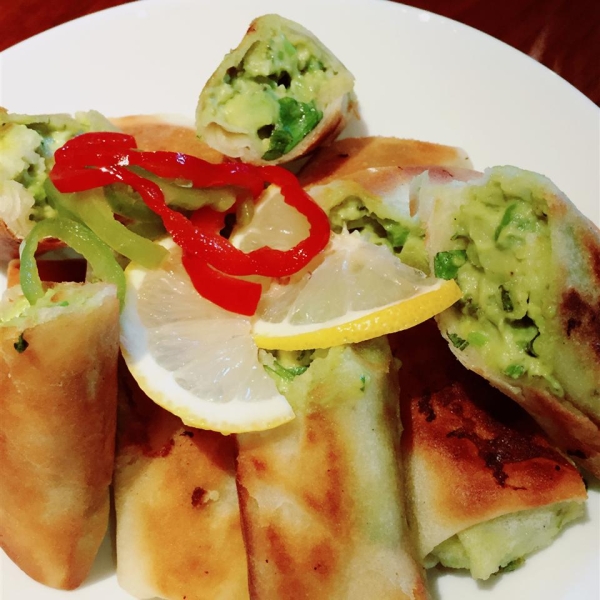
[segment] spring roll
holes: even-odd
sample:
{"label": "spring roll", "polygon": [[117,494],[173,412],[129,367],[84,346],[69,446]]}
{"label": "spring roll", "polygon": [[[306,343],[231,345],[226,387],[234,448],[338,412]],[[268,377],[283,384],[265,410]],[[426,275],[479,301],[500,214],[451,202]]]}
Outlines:
{"label": "spring roll", "polygon": [[73,284],[64,283],[49,289],[44,297],[31,308],[17,287],[7,290],[0,311],[0,545],[11,559],[32,578],[46,585],[62,589],[75,589],[86,579],[107,528],[109,511],[109,488],[113,470],[117,388],[117,365],[119,334],[119,305],[114,287],[103,283]]}
{"label": "spring roll", "polygon": [[320,147],[302,168],[297,176],[304,186],[322,185],[335,180],[351,178],[353,174],[368,169],[433,166],[472,170],[473,166],[468,154],[460,148],[417,140],[378,136],[368,136],[357,138],[346,138],[338,140],[327,146]]}
{"label": "spring roll", "polygon": [[167,600],[220,600],[243,600],[248,597],[248,571],[240,521],[240,514],[235,479],[234,446],[232,439],[217,433],[186,427],[181,420],[152,402],[139,388],[123,364],[121,383],[118,441],[114,482],[116,522],[117,575],[119,586],[137,598],[163,598]]}
{"label": "spring roll", "polygon": [[391,341],[395,355],[402,362],[399,371],[401,412],[403,421],[402,456],[406,474],[411,529],[417,534],[418,557],[428,568],[438,563],[447,567],[468,569],[472,577],[485,580],[498,571],[513,569],[532,553],[548,546],[568,523],[583,516],[586,490],[580,474],[570,461],[550,444],[547,438],[527,413],[480,377],[464,368],[456,359],[439,333],[434,321],[430,320],[414,328],[393,335]]}
{"label": "spring roll", "polygon": [[398,461],[400,427],[396,384],[391,365],[391,355],[385,338],[357,345],[338,347],[312,353],[281,353],[265,357],[265,366],[273,375],[295,410],[296,419],[271,431],[237,435],[239,450],[237,472],[243,525],[248,552],[251,598],[263,600],[276,599],[388,599],[423,598],[427,596],[422,573],[412,556],[412,545],[406,531],[401,474]]}
{"label": "spring roll", "polygon": [[196,114],[197,134],[210,146],[226,155],[253,164],[274,164],[287,162],[305,155],[318,145],[330,142],[340,133],[351,115],[354,104],[354,78],[348,70],[314,35],[299,24],[277,15],[272,14],[259,17],[253,21],[240,44],[226,56],[206,84],[199,97]]}
{"label": "spring roll", "polygon": [[[52,213],[52,209],[49,205],[44,185],[53,163],[54,152],[69,139],[80,133],[89,131],[114,130],[114,126],[98,112],[94,111],[76,113],[74,117],[64,114],[40,115],[25,115],[10,113],[0,108],[0,149],[2,156],[0,163],[0,262],[18,257],[19,244],[25,238],[36,222]],[[40,243],[39,254],[61,247],[62,243],[55,239],[47,238]]]}
{"label": "spring roll", "polygon": [[425,183],[414,192],[415,207],[427,228],[427,245],[432,268],[439,277],[455,278],[463,292],[463,299],[439,316],[438,324],[456,356],[466,367],[479,373],[526,409],[557,444],[581,466],[600,477],[600,231],[544,176],[511,167],[497,167],[489,170],[477,181],[438,186]]}

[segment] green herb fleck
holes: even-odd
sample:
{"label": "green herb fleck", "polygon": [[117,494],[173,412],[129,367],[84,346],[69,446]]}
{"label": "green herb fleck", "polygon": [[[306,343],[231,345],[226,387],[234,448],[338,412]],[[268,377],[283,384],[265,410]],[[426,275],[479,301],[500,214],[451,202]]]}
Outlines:
{"label": "green herb fleck", "polygon": [[502,286],[500,286],[501,299],[502,303],[502,307],[505,312],[513,312],[514,307],[509,291]]}
{"label": "green herb fleck", "polygon": [[505,369],[504,374],[514,379],[518,379],[520,377],[524,374],[526,370],[523,365],[514,364],[510,365]]}
{"label": "green herb fleck", "polygon": [[369,381],[369,376],[365,374],[364,374],[360,376],[360,380],[361,384],[360,389],[361,392],[364,392]]}
{"label": "green herb fleck", "polygon": [[458,273],[459,268],[465,264],[467,260],[467,255],[465,250],[452,250],[454,251],[449,251],[437,253],[434,259],[434,273],[436,277],[448,280],[456,278]]}
{"label": "green herb fleck", "polygon": [[300,375],[306,371],[308,367],[306,366],[283,367],[278,361],[274,361],[273,366],[265,365],[264,367],[267,371],[272,373],[277,376],[287,381],[292,381],[296,376]]}
{"label": "green herb fleck", "polygon": [[469,345],[468,341],[453,333],[447,332],[448,338],[454,346],[458,349],[462,351]]}
{"label": "green herb fleck", "polygon": [[514,203],[509,205],[506,209],[498,226],[495,231],[494,240],[497,241],[502,231],[513,219],[513,215],[519,203]]}
{"label": "green herb fleck", "polygon": [[13,345],[15,349],[18,353],[22,353],[26,350],[29,345],[29,343],[24,339],[24,335],[25,334],[21,333],[18,338],[17,343],[16,341]]}
{"label": "green herb fleck", "polygon": [[487,335],[481,332],[474,331],[468,334],[467,339],[468,344],[470,344],[476,347],[482,347],[487,343],[488,339]]}
{"label": "green herb fleck", "polygon": [[269,148],[262,157],[265,160],[275,160],[288,153],[312,131],[322,119],[323,113],[317,109],[314,101],[303,103],[289,97],[279,98],[279,118],[271,135]]}

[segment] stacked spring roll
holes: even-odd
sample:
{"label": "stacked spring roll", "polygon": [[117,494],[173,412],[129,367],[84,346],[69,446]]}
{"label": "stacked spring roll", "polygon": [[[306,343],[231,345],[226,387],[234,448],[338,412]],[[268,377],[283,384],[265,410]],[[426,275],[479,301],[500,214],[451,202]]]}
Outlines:
{"label": "stacked spring roll", "polygon": [[200,600],[243,600],[248,597],[248,574],[235,479],[234,446],[232,439],[217,433],[186,427],[181,420],[152,402],[139,388],[123,364],[121,383],[118,438],[114,482],[116,522],[117,577],[120,586],[137,598],[152,598]]}
{"label": "stacked spring roll", "polygon": [[337,347],[314,353],[281,353],[265,357],[265,364],[294,408],[297,419],[270,431],[237,435],[239,451],[237,473],[243,525],[248,555],[251,598],[266,600],[270,599],[391,598],[398,599],[427,597],[422,573],[412,558],[412,546],[406,530],[401,472],[398,462],[400,426],[397,402],[397,390],[389,347],[383,338],[363,344]]}
{"label": "stacked spring roll", "polygon": [[31,307],[17,287],[7,290],[0,310],[0,545],[19,567],[38,582],[61,589],[73,589],[81,584],[89,572],[108,525],[109,491],[113,468],[117,389],[117,367],[119,332],[119,305],[114,287],[103,283],[72,284],[64,283],[49,288],[42,299]]}
{"label": "stacked spring roll", "polygon": [[448,567],[469,569],[473,578],[484,579],[501,570],[512,569],[532,553],[548,545],[568,523],[583,516],[586,497],[585,485],[578,471],[568,459],[551,445],[541,430],[525,412],[476,374],[466,370],[451,353],[432,320],[413,328],[393,335],[391,340],[395,355],[402,361],[399,371],[401,412],[403,421],[402,455],[406,472],[411,528],[416,532],[419,559],[428,567],[440,563]]}

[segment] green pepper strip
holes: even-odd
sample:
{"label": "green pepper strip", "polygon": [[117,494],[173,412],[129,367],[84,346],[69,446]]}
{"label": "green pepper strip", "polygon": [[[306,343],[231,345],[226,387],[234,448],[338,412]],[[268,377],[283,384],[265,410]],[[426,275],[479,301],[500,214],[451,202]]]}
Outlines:
{"label": "green pepper strip", "polygon": [[85,225],[63,217],[54,217],[36,223],[26,239],[21,253],[20,282],[24,295],[32,306],[44,295],[44,291],[35,258],[35,254],[40,240],[50,237],[59,239],[84,257],[91,265],[95,275],[103,280],[116,285],[118,297],[122,308],[125,294],[125,277],[122,269],[116,260],[111,249],[90,230]]}
{"label": "green pepper strip", "polygon": [[124,225],[115,219],[112,211],[103,194],[102,190],[97,189],[85,192],[66,194],[59,192],[48,178],[45,187],[47,195],[55,208],[60,212],[62,207],[86,225],[104,242],[118,253],[148,269],[153,269],[158,267],[169,253],[165,248],[131,231]]}

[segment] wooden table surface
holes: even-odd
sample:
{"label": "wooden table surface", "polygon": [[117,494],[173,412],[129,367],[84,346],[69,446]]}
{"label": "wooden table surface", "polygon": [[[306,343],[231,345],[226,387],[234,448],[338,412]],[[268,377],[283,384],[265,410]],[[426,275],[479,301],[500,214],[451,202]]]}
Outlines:
{"label": "wooden table surface", "polygon": [[[600,105],[600,0],[408,0],[404,3],[446,16],[492,35],[534,58],[559,74],[594,102]],[[0,50],[66,21],[106,8],[125,3],[129,0],[0,0]]]}

